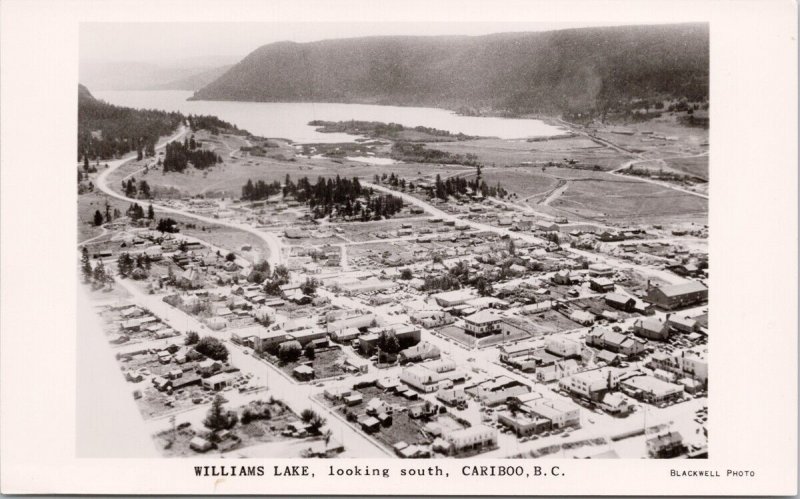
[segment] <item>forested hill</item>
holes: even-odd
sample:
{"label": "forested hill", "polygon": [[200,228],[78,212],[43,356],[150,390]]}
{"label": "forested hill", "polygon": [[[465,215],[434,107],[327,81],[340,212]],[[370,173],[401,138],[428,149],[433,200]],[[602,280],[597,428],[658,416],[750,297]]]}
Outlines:
{"label": "forested hill", "polygon": [[476,37],[458,36],[436,37],[376,37],[330,40],[307,43],[282,42],[261,46],[215,81],[195,93],[194,99],[257,101],[318,101],[481,108],[517,113],[528,112],[556,113],[615,108],[637,99],[687,99],[691,101],[705,101],[708,94],[709,56],[708,26],[704,24],[683,24],[572,29],[546,32],[496,34]]}
{"label": "forested hill", "polygon": [[240,130],[234,125],[221,120],[214,116],[194,115],[185,116],[181,113],[128,108],[110,104],[95,98],[85,86],[78,84],[78,160],[86,159],[90,160],[115,158],[134,151],[139,151],[144,155],[151,156],[155,154],[155,146],[159,138],[171,134],[184,122],[193,130],[204,129],[216,134],[223,131],[227,133],[248,134],[245,130]]}
{"label": "forested hill", "polygon": [[79,84],[78,113],[78,159],[86,157],[90,160],[114,158],[138,149],[147,154],[154,154],[154,148],[160,136],[167,135],[175,130],[185,119],[181,114],[154,110],[140,110],[112,105],[95,98],[85,86]]}

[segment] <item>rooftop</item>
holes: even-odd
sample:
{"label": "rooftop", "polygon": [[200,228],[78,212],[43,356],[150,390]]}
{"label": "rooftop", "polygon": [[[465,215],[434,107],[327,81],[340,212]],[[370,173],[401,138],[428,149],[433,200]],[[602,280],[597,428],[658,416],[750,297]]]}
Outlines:
{"label": "rooftop", "polygon": [[691,281],[684,283],[675,285],[663,286],[658,288],[665,296],[672,297],[696,292],[707,291],[708,288],[701,283],[696,281]]}

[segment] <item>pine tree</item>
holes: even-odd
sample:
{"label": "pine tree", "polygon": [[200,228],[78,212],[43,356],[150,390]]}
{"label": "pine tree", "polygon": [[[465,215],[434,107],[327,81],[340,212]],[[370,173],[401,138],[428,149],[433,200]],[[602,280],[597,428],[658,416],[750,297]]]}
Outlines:
{"label": "pine tree", "polygon": [[104,266],[102,260],[99,260],[93,271],[93,277],[95,285],[102,286],[107,282],[107,277]]}
{"label": "pine tree", "polygon": [[151,220],[155,219],[154,218],[154,212],[153,205],[151,204],[149,204],[147,214],[147,218]]}
{"label": "pine tree", "polygon": [[91,280],[93,272],[89,257],[88,249],[84,246],[82,249],[81,264],[81,269],[84,280],[85,283],[89,283]]}
{"label": "pine tree", "polygon": [[99,226],[103,224],[103,216],[99,210],[96,210],[94,215],[93,222],[95,226]]}

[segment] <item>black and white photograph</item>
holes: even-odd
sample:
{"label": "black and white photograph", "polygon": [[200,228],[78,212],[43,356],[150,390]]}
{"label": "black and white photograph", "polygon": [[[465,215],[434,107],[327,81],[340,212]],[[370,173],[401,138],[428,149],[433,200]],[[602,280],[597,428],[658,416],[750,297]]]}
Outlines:
{"label": "black and white photograph", "polygon": [[[465,34],[419,35],[427,26],[403,26],[396,35],[378,35],[378,27],[301,25],[292,29],[255,24],[90,24],[81,25],[76,150],[79,287],[102,321],[104,334],[78,356],[87,363],[101,356],[114,358],[95,378],[130,397],[144,422],[141,449],[165,456],[380,458],[704,458],[708,451],[708,345],[709,28],[706,23],[575,27],[512,25],[514,32],[474,23]],[[350,36],[366,28],[373,36]]]}
{"label": "black and white photograph", "polygon": [[0,490],[2,494],[505,496],[793,495],[798,489],[798,7],[793,1],[543,0],[109,0],[2,0],[0,14]]}

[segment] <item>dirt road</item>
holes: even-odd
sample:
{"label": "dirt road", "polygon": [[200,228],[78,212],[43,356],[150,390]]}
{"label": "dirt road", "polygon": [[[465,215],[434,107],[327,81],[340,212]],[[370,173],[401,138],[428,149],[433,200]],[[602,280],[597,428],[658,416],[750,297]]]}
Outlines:
{"label": "dirt road", "polygon": [[[266,258],[272,268],[285,262],[282,252],[282,244],[277,235],[255,229],[251,226],[221,219],[216,219],[199,215],[189,211],[153,203],[153,208],[160,212],[180,215],[198,220],[210,224],[221,225],[240,230],[254,235],[265,242],[269,249],[269,253]],[[129,155],[121,159],[108,162],[108,167],[101,172],[96,179],[96,185],[103,192],[115,198],[133,203],[141,200],[130,198],[113,190],[107,183],[109,175],[124,164],[133,159],[135,155]],[[183,125],[172,137],[164,140],[157,146],[156,150],[163,149],[168,142],[179,139],[188,132]]]}

